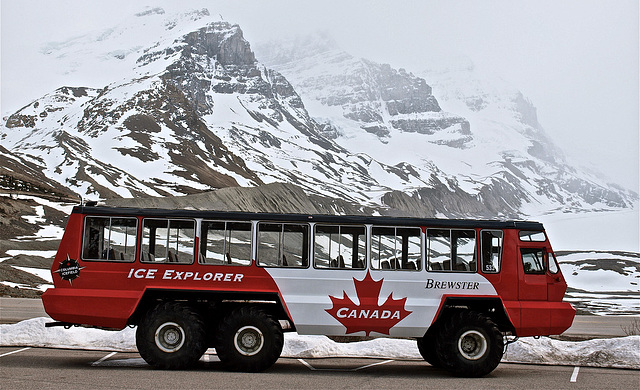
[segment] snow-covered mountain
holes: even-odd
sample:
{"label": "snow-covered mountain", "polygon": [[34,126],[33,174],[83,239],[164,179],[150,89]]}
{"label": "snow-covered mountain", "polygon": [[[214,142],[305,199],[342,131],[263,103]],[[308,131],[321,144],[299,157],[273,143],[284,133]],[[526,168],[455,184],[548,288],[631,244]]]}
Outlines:
{"label": "snow-covered mountain", "polygon": [[11,167],[0,161],[0,176],[13,178],[17,163],[43,174],[49,187],[59,187],[89,198],[109,198],[192,194],[225,187],[254,186],[276,182],[293,183],[312,195],[322,195],[354,203],[393,209],[399,213],[430,216],[512,216],[542,210],[577,210],[632,206],[638,195],[603,183],[569,166],[536,121],[535,108],[522,96],[481,84],[470,90],[451,74],[420,73],[421,78],[408,71],[354,57],[338,49],[329,38],[322,36],[262,46],[255,56],[239,26],[213,19],[206,9],[173,16],[158,8],[137,14],[114,28],[44,47],[53,69],[65,69],[87,80],[87,85],[62,86],[5,118],[0,133],[1,153],[11,155]]}
{"label": "snow-covered mountain", "polygon": [[[444,65],[440,59],[413,74],[352,56],[339,48],[326,32],[310,36],[263,44],[256,49],[258,57],[268,65],[282,73],[294,86],[312,115],[332,129],[333,139],[348,150],[368,155],[384,164],[410,166],[418,173],[414,188],[404,183],[397,185],[398,191],[384,195],[383,200],[387,205],[424,211],[421,205],[427,199],[470,203],[466,195],[479,200],[491,210],[512,208],[530,215],[551,210],[573,210],[631,206],[638,195],[608,184],[595,176],[577,169],[566,162],[562,152],[549,138],[538,121],[535,107],[519,91],[502,80],[481,75],[468,59],[457,59]],[[451,210],[447,204],[441,204],[439,209]],[[426,174],[430,169],[433,174],[430,181]],[[420,187],[419,181],[428,184]]]}
{"label": "snow-covered mountain", "polygon": [[[365,156],[351,153],[324,136],[320,125],[310,117],[292,86],[280,75],[257,62],[239,27],[225,22],[206,22],[209,12],[199,11],[182,17],[183,25],[157,11],[136,15],[149,23],[139,23],[141,28],[151,24],[166,26],[162,40],[136,50],[123,46],[113,55],[111,38],[118,41],[128,34],[135,35],[131,22],[98,36],[93,57],[111,63],[117,58],[133,66],[125,76],[101,88],[84,87],[62,87],[33,102],[7,118],[0,139],[5,147],[28,163],[39,165],[48,177],[89,197],[141,196],[176,195],[232,186],[253,186],[277,181],[297,184],[312,193],[328,195],[366,204],[377,194],[392,190],[392,186],[380,182],[394,182],[406,173],[395,167],[388,167]],[[66,59],[70,53],[87,53],[90,37],[59,45],[64,52],[58,56]],[[202,20],[202,27],[190,30],[193,19]],[[115,67],[122,69],[125,65],[118,63]]]}

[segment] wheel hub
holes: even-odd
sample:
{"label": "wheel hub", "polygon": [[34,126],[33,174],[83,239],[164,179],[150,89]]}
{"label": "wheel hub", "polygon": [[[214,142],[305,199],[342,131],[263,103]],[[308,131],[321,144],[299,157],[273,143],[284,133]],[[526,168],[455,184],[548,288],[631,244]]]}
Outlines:
{"label": "wheel hub", "polygon": [[475,330],[470,330],[463,333],[460,337],[458,341],[458,349],[461,355],[465,358],[469,360],[477,360],[483,357],[487,351],[488,345],[486,338],[483,334]]}
{"label": "wheel hub", "polygon": [[158,327],[154,337],[157,347],[164,352],[171,353],[178,351],[183,345],[185,341],[185,334],[183,328],[178,324],[174,322],[167,322]]}
{"label": "wheel hub", "polygon": [[257,354],[262,348],[264,344],[264,337],[261,331],[257,328],[253,326],[245,326],[238,330],[234,338],[234,344],[237,351],[243,355],[250,356]]}

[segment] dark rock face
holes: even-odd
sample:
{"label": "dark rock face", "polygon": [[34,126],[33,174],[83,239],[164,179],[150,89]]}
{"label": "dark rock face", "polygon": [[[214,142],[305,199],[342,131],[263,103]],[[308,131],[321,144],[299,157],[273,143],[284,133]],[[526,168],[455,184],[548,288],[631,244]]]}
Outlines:
{"label": "dark rock face", "polygon": [[380,91],[380,97],[386,104],[387,109],[390,115],[407,114],[425,112],[440,112],[441,110],[436,99],[432,94],[432,90],[425,80],[414,76],[403,69],[396,70],[391,68],[388,64],[377,65],[366,60],[366,64],[370,67],[377,70],[374,77]]}
{"label": "dark rock face", "polygon": [[[164,81],[172,85],[183,92],[194,103],[199,115],[212,114],[213,102],[206,93],[212,88],[212,81],[217,81],[213,87],[216,92],[223,93],[250,93],[248,86],[260,76],[260,72],[256,67],[256,61],[248,43],[243,37],[242,32],[238,26],[223,22],[216,22],[186,35],[172,47],[161,51],[165,56],[177,52],[181,53],[179,59],[169,66],[163,76]],[[138,62],[158,59],[160,53],[151,53],[141,57]]]}
{"label": "dark rock face", "polygon": [[[455,125],[459,126],[461,134],[470,135],[469,122],[460,116],[443,115],[439,118],[420,118],[420,114],[441,113],[442,111],[436,99],[432,94],[432,90],[425,80],[408,73],[404,69],[396,70],[392,68],[387,64],[377,64],[371,61],[361,60],[359,64],[360,68],[344,76],[337,76],[325,79],[323,83],[328,82],[332,86],[337,88],[342,92],[342,88],[346,86],[351,87],[351,92],[332,94],[321,99],[321,103],[331,106],[341,106],[344,111],[344,117],[361,123],[360,128],[381,138],[390,137],[392,128],[404,132],[410,132],[424,134],[432,134]],[[406,114],[412,117],[407,119]]]}
{"label": "dark rock face", "polygon": [[[317,39],[302,40],[294,47],[267,46],[261,50],[268,64],[285,73],[288,78],[292,79],[297,90],[304,96],[312,97],[327,107],[340,107],[344,117],[355,122],[363,130],[377,136],[382,143],[387,143],[387,138],[392,137],[394,132],[405,132],[432,135],[446,129],[450,132],[458,133],[458,138],[448,137],[446,141],[430,139],[427,142],[463,149],[473,139],[469,122],[463,117],[443,112],[431,88],[424,79],[417,77],[403,69],[395,69],[387,64],[380,64],[363,59],[357,59],[344,52],[340,51],[328,37],[324,36]],[[319,68],[317,74],[310,72],[308,77],[298,78],[296,72],[307,70],[307,66]],[[329,72],[326,67],[333,69]]]}
{"label": "dark rock face", "polygon": [[390,115],[405,114],[423,112],[437,112],[441,111],[437,101],[431,92],[431,87],[426,84],[425,80],[416,77],[402,69],[398,71],[385,64],[380,65],[370,61],[361,60],[360,68],[344,76],[327,77],[322,82],[328,82],[336,86],[352,86],[352,92],[340,95],[331,95],[323,99],[323,103],[332,106],[349,104],[368,103],[375,101],[383,102]]}
{"label": "dark rock face", "polygon": [[534,105],[521,94],[523,93],[518,93],[513,100],[516,106],[516,110],[520,115],[520,121],[526,125],[530,126],[537,129],[541,127],[538,121],[537,114],[537,110]]}
{"label": "dark rock face", "polygon": [[448,116],[448,117],[433,119],[405,119],[391,120],[390,122],[394,128],[400,129],[405,132],[416,133],[430,135],[436,134],[440,130],[452,127],[456,125],[459,125],[457,132],[462,135],[466,135],[471,136],[470,125],[463,117]]}
{"label": "dark rock face", "polygon": [[211,58],[215,58],[217,62],[224,66],[231,65],[238,67],[255,65],[256,60],[254,55],[250,48],[249,44],[244,38],[241,30],[238,25],[232,25],[226,22],[214,22],[209,24],[205,27],[184,36],[183,42],[186,44],[185,50],[190,54],[194,56],[205,56]]}
{"label": "dark rock face", "polygon": [[204,210],[256,212],[292,213],[311,214],[322,214],[371,215],[376,211],[372,208],[363,206],[341,200],[318,196],[310,196],[298,186],[284,183],[273,183],[252,188],[243,188],[237,187],[220,189],[215,191],[178,197],[148,198],[111,199],[106,202],[110,206],[132,207],[175,208],[186,208]]}
{"label": "dark rock face", "polygon": [[[297,129],[329,149],[336,148],[318,135],[320,126],[309,117],[299,96],[289,82],[278,72],[268,69],[257,63],[249,44],[244,38],[239,26],[223,22],[215,22],[185,36],[182,42],[177,44],[176,50],[181,50],[180,58],[170,66],[162,77],[163,81],[181,91],[195,108],[199,116],[213,114],[215,103],[209,91],[220,94],[237,94],[246,95],[248,102],[257,103],[258,109],[244,107],[257,122],[265,121],[277,128],[282,122],[289,122]],[[298,119],[295,115],[290,115],[288,107],[299,110],[303,117]]]}
{"label": "dark rock face", "polygon": [[527,192],[507,177],[502,180],[495,179],[490,184],[483,187],[479,194],[472,195],[460,189],[456,182],[450,180],[444,183],[434,173],[432,177],[431,186],[417,189],[411,193],[396,191],[386,193],[382,199],[383,203],[390,208],[390,213],[406,216],[433,217],[442,214],[452,217],[464,218],[472,215],[478,218],[518,218],[521,204],[528,200]]}

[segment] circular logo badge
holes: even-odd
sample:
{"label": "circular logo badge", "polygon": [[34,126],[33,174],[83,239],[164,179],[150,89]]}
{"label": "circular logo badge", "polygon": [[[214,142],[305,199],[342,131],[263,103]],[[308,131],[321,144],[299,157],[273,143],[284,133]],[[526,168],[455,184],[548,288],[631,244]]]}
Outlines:
{"label": "circular logo badge", "polygon": [[59,265],[58,270],[53,272],[58,273],[63,280],[67,280],[71,284],[74,279],[78,278],[80,274],[80,270],[85,267],[80,267],[79,263],[75,259],[71,259],[67,255],[67,259],[62,261]]}

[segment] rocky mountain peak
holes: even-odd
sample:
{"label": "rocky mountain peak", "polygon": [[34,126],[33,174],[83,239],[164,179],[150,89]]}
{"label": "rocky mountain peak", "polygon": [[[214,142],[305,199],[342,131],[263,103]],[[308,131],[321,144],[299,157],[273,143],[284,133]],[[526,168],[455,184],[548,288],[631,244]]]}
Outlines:
{"label": "rocky mountain peak", "polygon": [[166,83],[183,92],[193,103],[200,114],[211,114],[213,107],[213,101],[207,94],[212,88],[217,92],[232,92],[246,89],[247,79],[254,79],[260,76],[255,57],[239,26],[223,21],[216,21],[194,31],[187,33],[175,41],[170,47],[157,51],[147,53],[137,60],[141,67],[162,59],[170,61],[162,77]]}
{"label": "rocky mountain peak", "polygon": [[206,62],[214,62],[224,66],[255,66],[256,60],[248,42],[244,39],[242,31],[238,25],[222,21],[215,21],[207,24],[203,27],[185,33],[177,38],[167,47],[159,47],[160,41],[148,49],[144,50],[144,54],[137,59],[137,65],[142,68],[160,59],[175,61],[176,57],[183,62],[193,61]]}
{"label": "rocky mountain peak", "polygon": [[183,42],[186,44],[185,51],[193,55],[203,55],[215,60],[223,66],[230,65],[242,66],[243,65],[254,65],[256,60],[248,42],[244,39],[242,31],[238,25],[233,25],[227,22],[220,21],[210,23],[206,26],[196,31],[189,33],[183,37]]}
{"label": "rocky mountain peak", "polygon": [[440,112],[441,108],[432,93],[432,89],[424,79],[415,76],[411,73],[402,68],[397,70],[392,68],[389,64],[377,64],[371,61],[362,60],[370,69],[376,70],[372,74],[379,91],[379,97],[385,104],[390,116],[401,114],[412,114],[426,112]]}

